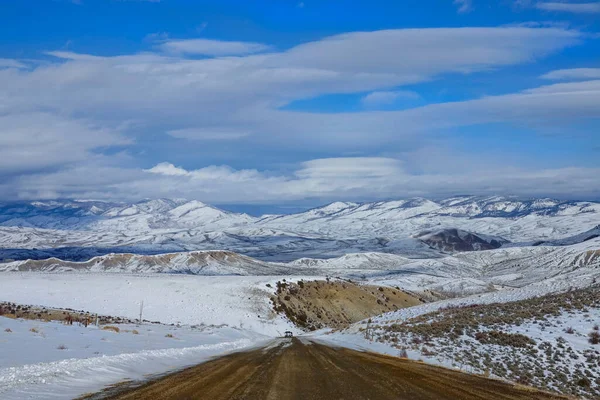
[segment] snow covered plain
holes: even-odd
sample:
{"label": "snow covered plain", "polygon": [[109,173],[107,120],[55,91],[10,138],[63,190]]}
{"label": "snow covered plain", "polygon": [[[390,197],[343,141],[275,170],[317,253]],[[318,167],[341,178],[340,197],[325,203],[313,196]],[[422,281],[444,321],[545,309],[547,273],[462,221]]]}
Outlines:
{"label": "snow covered plain", "polygon": [[141,379],[150,374],[157,374],[195,364],[214,356],[237,350],[264,345],[272,339],[246,330],[225,327],[175,327],[151,324],[139,325],[119,325],[120,333],[99,329],[94,326],[67,326],[57,322],[45,322],[0,318],[0,399],[70,399],[91,391],[101,390],[107,385],[121,381]]}

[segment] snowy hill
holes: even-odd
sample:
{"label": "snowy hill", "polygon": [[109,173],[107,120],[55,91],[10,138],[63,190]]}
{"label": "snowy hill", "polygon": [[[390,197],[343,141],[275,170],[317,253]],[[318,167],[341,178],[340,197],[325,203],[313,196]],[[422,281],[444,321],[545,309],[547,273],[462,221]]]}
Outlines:
{"label": "snowy hill", "polygon": [[540,244],[560,246],[568,245],[578,243],[580,243],[600,237],[600,225],[599,225],[589,230],[573,236],[543,243],[538,243]]}
{"label": "snowy hill", "polygon": [[486,250],[499,248],[504,244],[509,242],[501,238],[479,235],[457,229],[445,229],[432,232],[426,231],[416,236],[418,239],[432,247],[445,252],[472,251]]}
{"label": "snowy hill", "polygon": [[583,202],[561,201],[547,198],[524,200],[518,200],[505,197],[495,196],[489,197],[463,196],[443,200],[438,203],[443,206],[435,212],[440,215],[466,216],[479,218],[488,217],[503,217],[508,218],[521,217],[529,215],[547,216],[570,215],[574,215],[587,212],[598,212],[600,209],[599,203],[589,202]]}
{"label": "snowy hill", "polygon": [[411,259],[397,255],[382,253],[355,253],[329,259],[302,258],[288,263],[263,261],[228,251],[201,251],[150,255],[128,254],[111,254],[95,257],[87,261],[79,262],[66,261],[55,258],[16,261],[0,264],[0,272],[28,271],[41,272],[101,272],[124,273],[158,273],[219,276],[226,275],[257,276],[287,275],[304,276],[339,276],[354,279],[375,281],[416,291],[428,289],[455,295],[488,291],[492,289],[521,287],[551,279],[567,281],[590,275],[600,275],[600,237],[585,242],[567,246],[533,246],[513,247],[473,252],[465,252],[434,259]]}
{"label": "snowy hill", "polygon": [[227,227],[245,223],[252,222],[253,218],[247,215],[226,212],[197,201],[189,201],[181,199],[155,199],[129,204],[78,200],[66,201],[35,202],[0,206],[0,226],[16,226],[47,229],[61,229],[112,230],[118,232],[126,232],[132,229],[136,233],[147,232],[151,230],[165,228],[182,228],[202,226],[207,227]]}
{"label": "snowy hill", "polygon": [[202,251],[204,252],[172,253],[158,255],[112,254],[91,258],[89,261],[79,262],[66,261],[55,258],[40,260],[15,261],[10,263],[0,264],[0,271],[72,272],[116,272],[139,273],[168,273],[202,275],[271,275],[280,272],[287,272],[287,269],[273,263],[267,263],[234,253],[223,251]]}
{"label": "snowy hill", "polygon": [[[303,231],[334,235],[340,231],[353,236],[362,235],[413,235],[425,230],[452,228],[461,229],[472,233],[501,236],[510,241],[517,242],[548,238],[556,239],[593,228],[600,219],[600,203],[586,202],[568,202],[546,199],[520,201],[497,197],[485,198],[468,196],[444,200],[437,202],[421,199],[359,204],[349,203],[335,207],[332,211],[328,211],[332,205],[293,215],[267,217],[257,223],[292,229],[301,225]],[[581,224],[574,227],[573,223]]]}
{"label": "snowy hill", "polygon": [[[0,205],[0,260],[57,257],[81,261],[102,254],[128,252],[146,254],[201,250],[228,250],[270,261],[288,261],[306,257],[319,258],[339,257],[345,254],[367,252],[391,253],[411,258],[437,258],[453,252],[482,250],[499,247],[540,244],[556,246],[579,243],[596,235],[600,221],[600,203],[559,201],[550,199],[517,200],[512,198],[463,196],[437,201],[419,198],[384,202],[364,203],[337,202],[300,213],[285,215],[270,215],[258,218],[243,214],[228,212],[196,201],[160,199],[143,201],[132,204],[77,200],[36,202]],[[423,232],[438,233],[424,239]]]}

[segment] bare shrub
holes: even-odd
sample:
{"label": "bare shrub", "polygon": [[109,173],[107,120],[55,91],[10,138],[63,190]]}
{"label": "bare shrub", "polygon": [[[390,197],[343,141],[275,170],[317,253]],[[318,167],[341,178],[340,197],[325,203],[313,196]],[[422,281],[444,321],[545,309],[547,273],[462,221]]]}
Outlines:
{"label": "bare shrub", "polygon": [[165,337],[169,338],[173,338],[175,337],[171,334],[169,333],[165,335]]}
{"label": "bare shrub", "polygon": [[589,338],[588,340],[590,344],[591,344],[595,345],[600,344],[600,332],[595,330],[591,332],[590,332],[588,336]]}
{"label": "bare shrub", "polygon": [[30,332],[35,333],[39,333],[39,330],[37,328],[33,327],[29,329]]}
{"label": "bare shrub", "polygon": [[65,350],[68,348],[63,344],[60,345],[56,348],[59,350]]}
{"label": "bare shrub", "polygon": [[4,331],[8,333],[12,333],[12,330],[10,328],[6,328]]}
{"label": "bare shrub", "polygon": [[578,386],[585,388],[589,388],[591,386],[591,382],[587,377],[583,377],[579,379],[576,382]]}
{"label": "bare shrub", "polygon": [[435,356],[437,354],[436,352],[427,348],[423,346],[421,350],[421,354],[424,356],[430,356],[428,357]]}

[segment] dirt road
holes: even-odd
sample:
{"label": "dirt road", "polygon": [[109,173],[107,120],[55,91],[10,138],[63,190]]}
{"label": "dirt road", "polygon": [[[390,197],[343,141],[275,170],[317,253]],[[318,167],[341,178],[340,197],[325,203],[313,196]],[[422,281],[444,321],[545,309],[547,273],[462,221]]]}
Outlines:
{"label": "dirt road", "polygon": [[408,399],[412,400],[503,399],[557,399],[562,398],[527,389],[519,388],[500,382],[397,358],[345,349],[329,347],[321,344],[307,342],[296,339],[281,340],[264,349],[232,354],[161,378],[133,389],[122,388],[120,393],[114,393],[105,398],[124,400],[165,399],[268,399],[279,400],[296,399],[300,400],[325,399]]}

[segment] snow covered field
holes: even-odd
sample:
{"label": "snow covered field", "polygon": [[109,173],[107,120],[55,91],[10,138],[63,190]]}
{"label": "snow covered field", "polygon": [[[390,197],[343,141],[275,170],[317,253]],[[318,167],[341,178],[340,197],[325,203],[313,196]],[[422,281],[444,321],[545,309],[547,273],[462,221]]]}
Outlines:
{"label": "snow covered field", "polygon": [[268,343],[272,339],[250,331],[227,327],[175,327],[151,324],[137,325],[118,325],[120,332],[100,329],[93,326],[70,326],[55,322],[45,322],[11,319],[0,316],[0,399],[70,399],[88,392],[100,390],[107,385],[120,381],[141,379],[148,374],[156,374],[198,363],[212,356]]}
{"label": "snow covered field", "polygon": [[[0,280],[0,301],[8,301],[22,304],[43,305],[48,307],[82,309],[94,313],[119,316],[134,319],[139,317],[140,301],[144,302],[143,319],[169,324],[196,325],[226,325],[277,337],[286,330],[295,330],[288,321],[273,312],[268,300],[274,289],[269,289],[266,284],[274,286],[276,281],[289,277],[246,277],[230,276],[226,277],[158,274],[137,275],[121,274],[67,273],[55,274],[47,273],[4,273]],[[297,280],[302,277],[292,277]]]}

